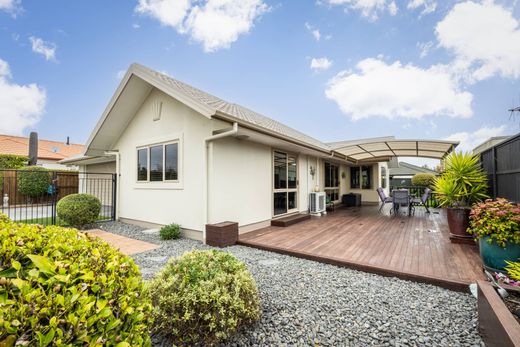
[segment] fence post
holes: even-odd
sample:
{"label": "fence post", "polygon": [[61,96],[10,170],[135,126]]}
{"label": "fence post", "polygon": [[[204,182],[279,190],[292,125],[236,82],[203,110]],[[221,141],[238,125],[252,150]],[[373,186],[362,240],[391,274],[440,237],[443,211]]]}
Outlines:
{"label": "fence post", "polygon": [[116,216],[117,192],[117,174],[112,174],[112,220],[114,221],[116,220]]}
{"label": "fence post", "polygon": [[54,171],[52,172],[51,185],[53,185],[54,186],[52,190],[51,205],[51,224],[56,226],[57,222],[57,217],[56,219],[57,211],[57,200],[58,194],[57,185],[58,187],[57,180],[57,173],[58,172]]}

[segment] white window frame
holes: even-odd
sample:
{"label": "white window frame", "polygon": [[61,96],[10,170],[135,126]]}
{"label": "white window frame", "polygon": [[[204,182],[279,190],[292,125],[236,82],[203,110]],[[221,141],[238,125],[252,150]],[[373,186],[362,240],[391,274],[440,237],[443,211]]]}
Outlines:
{"label": "white window frame", "polygon": [[[273,218],[283,216],[300,211],[299,210],[299,170],[298,166],[299,162],[299,158],[296,154],[283,150],[276,149],[272,149],[271,168],[272,191],[271,196],[271,204],[272,206],[271,211]],[[276,189],[274,179],[274,160],[275,152],[282,153],[286,155],[286,162],[287,166],[286,173],[286,178],[287,188],[282,188]],[[284,213],[279,214],[275,214],[274,205],[274,193],[287,193],[286,210],[288,210]],[[296,188],[289,188],[288,173],[289,175],[288,165],[289,157],[293,157],[296,161]],[[296,202],[296,207],[292,209],[288,208],[288,193],[295,193],[296,197],[295,204]]]}
{"label": "white window frame", "polygon": [[[136,147],[136,154],[137,158],[136,165],[138,165],[138,151],[143,149],[147,149],[147,180],[139,180],[137,170],[135,170],[136,178],[136,183],[150,183],[154,184],[159,183],[179,183],[179,151],[180,147],[179,140],[169,141],[170,142],[157,143],[149,145]],[[166,145],[177,144],[177,179],[173,180],[165,180],[166,156]],[[151,147],[162,146],[162,168],[163,166],[162,175],[162,181],[150,181],[151,159]]]}
{"label": "white window frame", "polygon": [[328,186],[330,187],[325,186],[324,189],[324,190],[326,194],[328,190],[329,191],[337,190],[337,193],[338,199],[330,201],[336,202],[340,201],[340,190],[341,182],[340,169],[340,165],[338,164],[326,161],[323,166],[324,180],[324,184],[326,180],[325,169],[325,164],[333,165],[333,166],[337,167],[338,174],[338,178],[337,183],[338,181],[338,186]]}

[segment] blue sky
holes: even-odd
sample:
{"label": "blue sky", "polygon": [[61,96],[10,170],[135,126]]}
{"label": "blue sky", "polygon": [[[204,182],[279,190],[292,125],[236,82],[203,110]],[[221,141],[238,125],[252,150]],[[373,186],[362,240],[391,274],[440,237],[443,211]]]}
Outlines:
{"label": "blue sky", "polygon": [[120,74],[133,62],[139,62],[227,100],[246,106],[324,141],[391,135],[402,138],[460,139],[462,149],[469,149],[491,136],[517,133],[520,129],[518,119],[510,121],[507,109],[520,104],[520,5],[516,1],[346,0],[294,1],[248,0],[220,0],[52,1],[0,0],[0,133],[25,134],[36,129],[42,138],[61,140],[70,135],[73,142],[82,143],[86,140],[117,86]]}

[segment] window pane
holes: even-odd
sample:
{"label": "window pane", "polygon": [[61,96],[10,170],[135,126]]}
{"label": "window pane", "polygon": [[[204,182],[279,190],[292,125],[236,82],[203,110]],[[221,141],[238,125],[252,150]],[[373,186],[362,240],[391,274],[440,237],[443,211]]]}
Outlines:
{"label": "window pane", "polygon": [[296,188],[297,186],[297,162],[296,158],[292,157],[288,157],[288,188]]}
{"label": "window pane", "polygon": [[330,164],[326,162],[325,165],[325,187],[331,187],[331,164]]}
{"label": "window pane", "polygon": [[150,181],[163,181],[163,145],[158,146],[150,147]]}
{"label": "window pane", "polygon": [[362,189],[371,189],[372,187],[372,167],[370,166],[362,166],[361,171]]}
{"label": "window pane", "polygon": [[139,149],[138,152],[137,174],[137,180],[140,181],[146,181],[147,179],[148,168],[147,153],[147,149]]}
{"label": "window pane", "polygon": [[178,144],[174,144],[169,144],[165,146],[165,180],[178,180]]}
{"label": "window pane", "polygon": [[332,165],[332,187],[339,187],[339,167],[335,165]]}
{"label": "window pane", "polygon": [[287,192],[283,192],[281,193],[274,193],[274,215],[277,215],[282,214],[287,212]]}
{"label": "window pane", "polygon": [[360,188],[360,183],[359,179],[360,169],[359,167],[351,167],[350,171],[351,173],[351,178],[350,176],[351,182],[351,188]]}
{"label": "window pane", "polygon": [[297,199],[296,201],[297,193],[295,192],[289,192],[288,195],[288,210],[297,208]]}
{"label": "window pane", "polygon": [[274,152],[274,189],[282,189],[287,188],[287,154],[279,152]]}

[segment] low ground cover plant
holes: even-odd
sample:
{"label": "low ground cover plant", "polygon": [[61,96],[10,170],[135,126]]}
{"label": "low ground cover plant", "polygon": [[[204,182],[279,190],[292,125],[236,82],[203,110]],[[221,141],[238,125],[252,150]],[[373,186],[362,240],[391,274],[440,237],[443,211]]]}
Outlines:
{"label": "low ground cover plant", "polygon": [[57,217],[69,225],[80,228],[87,224],[93,223],[97,220],[101,210],[101,203],[97,197],[87,194],[71,194],[61,199],[57,205]]}
{"label": "low ground cover plant", "polygon": [[165,267],[149,284],[149,288],[153,306],[154,332],[170,338],[175,345],[213,345],[226,339],[233,334],[242,326],[256,321],[260,315],[260,308],[258,291],[255,282],[245,264],[229,253],[215,250],[203,251],[196,250],[187,253],[177,258],[172,258]]}
{"label": "low ground cover plant", "polygon": [[14,223],[0,213],[0,346],[10,347],[15,345],[48,346],[76,345],[81,346],[150,346],[149,331],[151,306],[138,268],[130,257],[124,255],[99,239],[90,237],[73,229],[51,226],[31,225]]}
{"label": "low ground cover plant", "polygon": [[181,235],[181,228],[179,224],[177,224],[173,223],[162,227],[159,232],[160,234],[161,239],[166,240],[179,239]]}

